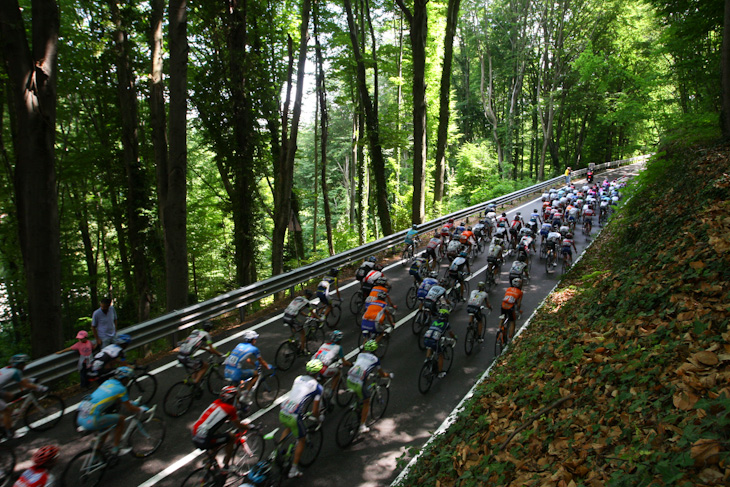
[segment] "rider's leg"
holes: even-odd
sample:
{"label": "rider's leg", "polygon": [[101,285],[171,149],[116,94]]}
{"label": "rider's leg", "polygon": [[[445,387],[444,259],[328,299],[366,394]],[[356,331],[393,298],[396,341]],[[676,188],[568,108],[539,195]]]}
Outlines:
{"label": "rider's leg", "polygon": [[363,401],[363,405],[360,420],[360,424],[364,424],[367,420],[368,415],[370,407],[370,398],[365,398]]}
{"label": "rider's leg", "polygon": [[209,366],[208,363],[203,361],[202,364],[201,368],[192,375],[193,383],[198,384],[203,376],[207,370]]}

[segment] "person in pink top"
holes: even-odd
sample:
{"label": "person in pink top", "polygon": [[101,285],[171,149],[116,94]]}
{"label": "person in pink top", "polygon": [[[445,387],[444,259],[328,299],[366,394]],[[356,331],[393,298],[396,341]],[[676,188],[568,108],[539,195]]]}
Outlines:
{"label": "person in pink top", "polygon": [[78,368],[80,375],[80,384],[82,388],[89,388],[89,382],[87,376],[87,370],[91,364],[92,352],[94,345],[92,341],[88,339],[88,331],[82,330],[77,333],[76,338],[80,341],[67,348],[56,352],[56,354],[60,354],[74,350],[79,353]]}

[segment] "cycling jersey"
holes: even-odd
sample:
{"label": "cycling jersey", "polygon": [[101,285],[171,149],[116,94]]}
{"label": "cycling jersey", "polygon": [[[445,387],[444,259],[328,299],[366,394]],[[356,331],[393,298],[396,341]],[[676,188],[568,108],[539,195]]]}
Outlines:
{"label": "cycling jersey", "polygon": [[503,310],[511,310],[520,299],[522,298],[523,294],[522,290],[515,287],[511,287],[507,289],[507,290],[502,302],[501,306]]}
{"label": "cycling jersey", "polygon": [[331,365],[339,360],[344,358],[344,352],[341,346],[335,343],[324,343],[313,356],[312,359],[316,359],[321,361],[325,367],[320,374],[324,377],[329,377],[326,373],[327,369]]}
{"label": "cycling jersey", "polygon": [[475,290],[471,292],[469,298],[467,302],[467,312],[472,313],[479,313],[482,306],[485,306],[488,300],[488,294],[483,291]]}
{"label": "cycling jersey", "polygon": [[414,260],[409,270],[409,274],[419,278],[421,277],[421,275],[426,268],[427,261],[424,257],[419,257]]}
{"label": "cycling jersey", "polygon": [[375,284],[375,281],[381,277],[383,277],[383,273],[381,271],[373,270],[372,269],[366,276],[363,281],[363,285],[369,285],[371,286]]}
{"label": "cycling jersey", "polygon": [[553,226],[549,223],[544,223],[541,228],[540,230],[540,234],[544,236],[547,236],[550,231],[552,227]]}
{"label": "cycling jersey", "polygon": [[467,230],[461,233],[461,235],[460,240],[462,244],[473,243],[474,243],[474,233],[471,231]]}
{"label": "cycling jersey", "polygon": [[467,264],[466,258],[461,256],[457,256],[454,260],[449,268],[449,272],[450,276],[455,277],[460,277],[460,273],[464,271],[464,268]]}
{"label": "cycling jersey", "polygon": [[180,356],[187,357],[192,355],[204,345],[212,345],[212,340],[211,336],[207,331],[201,330],[194,330],[184,342],[180,346],[178,354],[178,359]]}
{"label": "cycling jersey", "polygon": [[495,244],[493,243],[490,247],[488,251],[488,261],[490,257],[491,258],[494,259],[498,259],[502,257],[503,248],[501,245]]}
{"label": "cycling jersey", "polygon": [[420,300],[425,299],[432,287],[438,285],[438,280],[434,278],[428,278],[424,279],[421,283],[417,291],[417,298]]}
{"label": "cycling jersey", "polygon": [[192,430],[192,434],[195,439],[204,440],[216,435],[220,427],[227,421],[236,422],[238,421],[236,408],[233,404],[229,404],[219,399],[217,399],[205,410],[194,424]]}
{"label": "cycling jersey", "polygon": [[432,237],[427,244],[426,248],[429,249],[434,249],[438,247],[442,243],[441,239],[437,237]]}
{"label": "cycling jersey", "polygon": [[413,229],[411,229],[406,233],[404,241],[406,245],[410,245],[414,243],[414,239],[417,234],[418,236],[418,231]]}
{"label": "cycling jersey", "polygon": [[286,400],[281,404],[281,413],[293,416],[299,416],[305,413],[311,402],[320,400],[323,390],[322,386],[312,377],[307,375],[303,375],[296,378]]}
{"label": "cycling jersey", "polygon": [[261,355],[259,349],[251,343],[239,343],[226,359],[224,363],[225,367],[224,373],[224,377],[236,383],[253,376],[253,371],[258,365],[258,360]]}
{"label": "cycling jersey", "polygon": [[104,429],[116,423],[119,420],[120,414],[105,414],[106,410],[118,401],[125,402],[129,400],[127,388],[117,379],[112,378],[103,382],[93,393],[82,400],[78,407],[79,413],[77,417],[77,425],[89,431]]}
{"label": "cycling jersey", "polygon": [[377,300],[378,300],[378,295],[381,291],[382,292],[388,293],[388,289],[384,286],[379,285],[373,287],[365,301],[365,304],[369,304]]}
{"label": "cycling jersey", "polygon": [[330,289],[332,285],[336,283],[337,278],[332,276],[325,276],[319,283],[317,289],[317,296],[321,298],[324,297],[326,298],[329,294]]}
{"label": "cycling jersey", "polygon": [[356,280],[361,282],[365,277],[374,267],[375,263],[366,261],[357,269],[355,276]]}
{"label": "cycling jersey", "polygon": [[97,376],[107,364],[118,358],[123,360],[125,356],[123,348],[116,344],[111,344],[103,348],[100,352],[95,355],[88,373],[91,376]]}
{"label": "cycling jersey", "polygon": [[377,300],[370,303],[365,312],[363,316],[363,323],[366,321],[371,321],[381,323],[385,320],[386,311],[385,310],[387,303]]}
{"label": "cycling jersey", "polygon": [[4,387],[12,383],[19,382],[23,379],[23,375],[21,370],[11,366],[7,366],[0,369],[0,388]]}
{"label": "cycling jersey", "polygon": [[57,485],[55,476],[48,471],[48,469],[36,466],[33,466],[23,472],[23,473],[13,485],[13,487],[54,487]]}
{"label": "cycling jersey", "polygon": [[380,369],[380,361],[374,354],[367,352],[361,352],[348,372],[347,379],[348,388],[355,392],[359,399],[368,398],[368,390],[365,386],[371,375]]}
{"label": "cycling jersey", "polygon": [[449,330],[450,326],[448,321],[434,320],[424,335],[424,343],[425,347],[437,351],[439,347],[441,337]]}
{"label": "cycling jersey", "polygon": [[298,296],[288,305],[284,312],[284,318],[283,320],[286,324],[293,325],[299,328],[298,317],[302,310],[306,307],[311,309],[311,305],[309,301],[306,297],[302,296]]}
{"label": "cycling jersey", "polygon": [[461,246],[459,240],[455,239],[451,240],[447,246],[447,253],[452,254],[458,253],[459,250]]}
{"label": "cycling jersey", "polygon": [[520,277],[527,266],[527,264],[518,260],[514,261],[511,267],[509,274],[510,280],[514,277]]}

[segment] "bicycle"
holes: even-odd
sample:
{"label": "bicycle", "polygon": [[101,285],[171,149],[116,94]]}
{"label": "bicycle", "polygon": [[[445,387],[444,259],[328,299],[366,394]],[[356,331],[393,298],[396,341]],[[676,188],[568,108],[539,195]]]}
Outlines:
{"label": "bicycle", "polygon": [[261,426],[250,425],[246,431],[236,431],[235,436],[235,445],[228,469],[224,472],[216,457],[225,444],[206,450],[206,458],[203,465],[189,474],[182,483],[183,487],[189,486],[222,487],[229,481],[233,480],[233,485],[238,485],[242,478],[246,476],[251,467],[262,459],[265,449],[264,436],[260,433]]}
{"label": "bicycle", "polygon": [[358,347],[361,351],[368,340],[376,340],[380,337],[378,341],[378,348],[374,354],[378,357],[382,359],[385,355],[389,346],[390,336],[393,330],[393,326],[388,323],[384,327],[382,332],[362,331],[358,336]]}
{"label": "bicycle", "polygon": [[495,338],[494,353],[495,358],[499,356],[511,338],[509,331],[509,324],[510,320],[508,319],[507,315],[503,314],[499,316],[499,325],[497,333]]}
{"label": "bicycle", "polygon": [[401,255],[401,265],[403,268],[407,267],[411,264],[415,257],[415,252],[419,244],[420,246],[420,238],[416,235],[412,243],[406,245]]}
{"label": "bicycle", "polygon": [[199,399],[203,396],[203,382],[210,394],[217,396],[224,384],[224,377],[220,370],[221,363],[215,355],[208,358],[208,368],[197,384],[193,382],[192,378],[193,372],[190,372],[185,379],[174,384],[169,388],[163,400],[163,410],[168,416],[175,417],[179,417],[185,414],[191,407],[194,400]]}
{"label": "bicycle", "polygon": [[324,314],[327,307],[327,305],[321,302],[317,306],[314,312],[319,318],[324,320],[329,329],[334,329],[339,324],[341,316],[341,300],[336,298],[329,298],[331,305],[329,313]]}
{"label": "bicycle", "polygon": [[[306,428],[304,450],[300,459],[300,466],[307,467],[312,465],[318,456],[321,450],[323,439],[323,434],[321,428],[321,424],[317,419],[312,417],[311,411],[305,413],[303,420]],[[292,465],[294,452],[298,439],[294,437],[291,430],[283,440],[277,440],[274,450],[272,454],[275,462],[281,468],[281,478],[285,478],[289,471]],[[274,438],[280,428],[276,428],[266,438]]]}
{"label": "bicycle", "polygon": [[[279,394],[280,388],[279,378],[275,372],[276,368],[272,367],[267,370],[263,370],[262,366],[259,364],[257,369],[258,373],[258,378],[248,393],[248,397],[253,397],[257,406],[261,409],[267,408],[275,401]],[[240,401],[242,395],[238,394],[236,398],[235,405],[240,409],[246,409],[248,405]],[[240,382],[238,386],[239,391],[244,391],[247,383],[253,380],[253,376]]]}
{"label": "bicycle", "polygon": [[[156,393],[157,387],[157,381],[155,377],[147,372],[150,366],[144,365],[130,364],[135,373],[135,377],[130,382],[127,388],[130,397],[140,397],[140,404],[150,404]],[[99,376],[90,378],[90,381],[95,382],[99,385],[108,379],[114,377],[114,369],[103,371]],[[139,371],[143,373],[138,374]]]}
{"label": "bicycle", "polygon": [[[471,354],[475,346],[483,342],[486,331],[486,318],[482,313],[486,306],[480,306],[479,312],[469,312],[469,321],[467,327],[464,344],[466,356]],[[482,331],[480,334],[478,330],[480,322],[482,326]]]}
{"label": "bicycle", "polygon": [[304,356],[308,357],[315,353],[324,341],[325,337],[323,327],[323,323],[320,318],[310,316],[306,320],[303,326],[305,330],[305,349],[301,348],[300,332],[292,329],[290,337],[282,343],[278,348],[275,357],[274,362],[277,368],[285,372],[290,369],[298,356]]}
{"label": "bicycle", "polygon": [[[467,274],[462,272],[462,278],[461,280],[449,278],[449,285],[452,287],[448,293],[447,298],[450,302],[455,304],[466,299],[464,296],[468,297],[470,290],[469,282],[466,280]],[[463,285],[463,295],[461,289]]]}
{"label": "bicycle", "polygon": [[[350,407],[341,418],[338,424],[336,434],[336,443],[341,448],[346,448],[354,441],[358,434],[364,401],[353,401]],[[389,400],[389,389],[391,381],[391,377],[378,377],[378,380],[371,383],[368,387],[370,390],[370,407],[369,412],[370,424],[373,424],[384,416]]]}
{"label": "bicycle", "polygon": [[57,395],[45,393],[40,393],[34,390],[22,391],[18,397],[8,403],[7,407],[12,409],[11,418],[11,428],[15,427],[21,417],[26,427],[33,431],[46,431],[52,428],[58,424],[62,418],[65,408],[64,401]]}
{"label": "bicycle", "polygon": [[349,309],[353,315],[358,315],[362,309],[364,305],[365,299],[364,294],[361,288],[356,291],[351,297],[349,303]]}
{"label": "bicycle", "polygon": [[[439,353],[433,352],[424,362],[419,372],[418,385],[419,393],[426,394],[430,389],[434,379],[439,375],[438,364],[438,359]],[[455,345],[456,339],[443,336],[439,338],[439,349],[443,357],[443,371],[448,372],[453,362]]]}
{"label": "bicycle", "polygon": [[571,255],[567,253],[563,253],[562,256],[562,261],[561,274],[565,274],[570,268],[572,265],[572,257]]}
{"label": "bicycle", "polygon": [[[115,465],[120,457],[102,448],[103,440],[116,428],[116,424],[102,430],[93,432],[94,438],[91,443],[91,447],[75,455],[66,466],[61,477],[61,485],[85,487],[94,487],[99,485],[107,467]],[[151,455],[159,448],[165,437],[165,423],[160,419],[155,417],[156,405],[145,412],[141,412],[127,419],[127,425],[119,444],[126,444],[132,448],[130,454],[137,458],[145,458]],[[146,415],[147,419],[141,420]]]}
{"label": "bicycle", "polygon": [[555,265],[557,261],[557,255],[555,249],[549,248],[546,255],[545,264],[546,273],[551,274],[554,270]]}
{"label": "bicycle", "polygon": [[591,219],[584,219],[583,225],[583,229],[582,230],[584,235],[588,236],[591,234],[592,228],[592,223]]}
{"label": "bicycle", "polygon": [[[322,403],[321,409],[329,413],[334,409],[335,402],[341,407],[345,407],[350,403],[352,396],[351,392],[346,386],[346,374],[343,374],[342,367],[333,364],[328,367],[336,366],[338,370],[336,374],[326,379],[322,385],[323,389],[323,393],[321,399]],[[339,378],[337,382],[338,382],[337,390],[333,390],[333,385],[335,378]]]}
{"label": "bicycle", "polygon": [[409,310],[413,310],[418,302],[417,295],[418,288],[420,285],[414,278],[414,282],[408,290],[406,296],[406,305]]}
{"label": "bicycle", "polygon": [[0,445],[0,487],[6,487],[12,484],[16,462],[16,457],[13,449],[5,445]]}
{"label": "bicycle", "polygon": [[496,287],[501,271],[501,265],[497,263],[492,262],[488,263],[485,279],[485,286],[486,292],[490,292],[490,290]]}

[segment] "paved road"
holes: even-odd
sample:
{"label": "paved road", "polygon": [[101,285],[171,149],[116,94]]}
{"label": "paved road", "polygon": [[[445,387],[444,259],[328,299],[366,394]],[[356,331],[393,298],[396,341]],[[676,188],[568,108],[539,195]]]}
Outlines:
{"label": "paved road", "polygon": [[[454,363],[447,377],[436,381],[427,395],[420,395],[417,385],[418,375],[425,353],[419,350],[408,319],[410,315],[405,305],[405,293],[413,280],[396,262],[385,271],[393,285],[392,298],[399,308],[396,318],[400,325],[393,335],[389,350],[382,362],[385,369],[395,374],[390,391],[390,400],[385,417],[375,425],[370,432],[344,452],[335,445],[334,433],[343,409],[338,408],[328,417],[324,427],[324,444],[318,460],[306,472],[304,477],[287,483],[298,486],[380,486],[390,484],[401,467],[396,461],[411,449],[415,452],[421,447],[493,360],[493,344],[498,312],[493,313],[487,318],[488,336],[481,349],[477,348],[470,357],[464,354],[463,344],[468,316],[462,304],[452,315],[452,327],[459,338]],[[190,426],[213,398],[206,394],[183,418],[165,418],[168,434],[160,450],[144,462],[127,457],[107,472],[103,482],[105,487],[152,486],[179,486],[186,475],[199,465],[201,458],[190,442]],[[17,442],[16,451],[21,468],[34,449],[50,440],[63,445],[61,467],[75,454],[88,446],[88,439],[78,437],[69,414],[56,428],[44,434],[31,433]],[[542,263],[536,257],[532,267],[532,280],[525,288],[524,317],[528,317],[559,280],[560,272],[546,276]],[[261,334],[259,345],[265,358],[272,363],[277,346],[288,337],[288,329],[282,325],[280,315],[259,320],[254,326]],[[345,334],[343,345],[346,351],[355,350],[357,343],[357,325],[346,305],[351,295],[357,288],[352,283],[343,290],[343,315],[339,327]],[[168,359],[153,365],[160,384],[156,399],[161,400],[169,386],[184,376],[183,371]],[[258,412],[253,415],[269,431],[278,425],[278,407]],[[304,360],[300,359],[290,371],[280,374],[282,393],[287,392],[295,377],[303,372]],[[510,261],[504,266],[499,286],[490,292],[490,300],[497,310],[505,290]],[[472,290],[485,274],[486,258],[483,253],[473,266]],[[215,344],[222,351],[230,351],[236,344],[240,329]],[[507,212],[510,217],[518,210],[525,216],[540,205],[539,199]],[[635,165],[610,172],[612,178],[637,172],[641,166]],[[592,240],[576,231],[576,244],[580,253]],[[75,405],[79,398],[74,398],[67,403]],[[596,180],[602,181],[602,173]]]}

